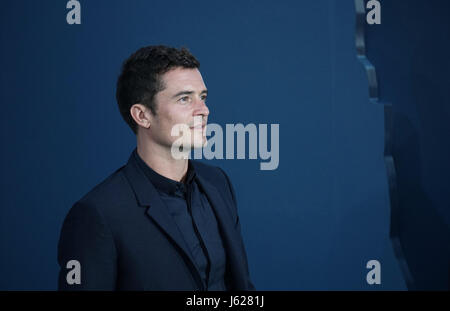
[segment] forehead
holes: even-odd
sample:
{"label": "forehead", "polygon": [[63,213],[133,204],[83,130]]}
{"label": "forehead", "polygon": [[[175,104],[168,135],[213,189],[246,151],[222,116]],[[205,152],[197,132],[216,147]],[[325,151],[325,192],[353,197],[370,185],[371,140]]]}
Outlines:
{"label": "forehead", "polygon": [[169,92],[177,92],[181,90],[185,90],[200,91],[206,88],[201,74],[197,68],[187,68],[175,68],[163,74],[161,77],[165,87],[164,91]]}

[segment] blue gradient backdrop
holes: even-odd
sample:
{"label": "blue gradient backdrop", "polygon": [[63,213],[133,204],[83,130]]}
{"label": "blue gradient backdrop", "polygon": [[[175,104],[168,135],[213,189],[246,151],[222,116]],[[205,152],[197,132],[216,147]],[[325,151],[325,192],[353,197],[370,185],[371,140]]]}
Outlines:
{"label": "blue gradient backdrop", "polygon": [[[56,259],[57,243],[62,222],[71,205],[90,189],[126,162],[135,144],[135,137],[121,118],[115,100],[115,85],[122,60],[141,46],[155,44],[187,46],[201,62],[201,71],[209,91],[210,121],[224,125],[228,123],[280,123],[280,164],[276,171],[259,171],[260,160],[210,160],[227,171],[236,189],[244,239],[246,244],[252,278],[258,290],[406,289],[389,240],[389,196],[383,154],[383,108],[369,103],[367,80],[364,69],[357,60],[355,48],[355,15],[353,1],[143,1],[81,1],[82,25],[67,25],[65,1],[21,1],[2,2],[1,19],[1,130],[0,289],[56,290],[58,266]],[[366,283],[366,263],[372,259],[380,260],[382,267],[382,285],[371,286]]]}

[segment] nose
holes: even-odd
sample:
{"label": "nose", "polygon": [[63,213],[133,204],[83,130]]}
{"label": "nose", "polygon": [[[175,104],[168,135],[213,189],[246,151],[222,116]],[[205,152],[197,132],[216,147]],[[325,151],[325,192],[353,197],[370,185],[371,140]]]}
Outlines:
{"label": "nose", "polygon": [[207,106],[205,101],[201,99],[197,99],[196,102],[195,110],[194,111],[194,115],[199,115],[208,116],[209,114],[209,110]]}

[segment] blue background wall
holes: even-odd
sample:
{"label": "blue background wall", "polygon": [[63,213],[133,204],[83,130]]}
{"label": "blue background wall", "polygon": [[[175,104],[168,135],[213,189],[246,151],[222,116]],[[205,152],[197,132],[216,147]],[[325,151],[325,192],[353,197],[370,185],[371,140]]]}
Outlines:
{"label": "blue background wall", "polygon": [[409,288],[419,290],[450,290],[450,139],[450,98],[449,94],[450,76],[450,45],[448,41],[450,37],[450,2],[443,0],[432,1],[413,1],[406,4],[400,1],[383,1],[381,25],[367,27],[366,39],[368,57],[377,70],[379,85],[379,101],[391,103],[392,109],[392,154],[395,165],[396,190],[393,194],[394,199],[392,207],[393,215],[391,231],[396,246],[396,250]]}
{"label": "blue background wall", "polygon": [[[369,102],[366,72],[355,56],[355,11],[353,1],[230,1],[224,2],[198,1],[81,1],[82,25],[66,25],[66,1],[30,1],[3,2],[0,21],[1,43],[1,123],[2,127],[0,237],[0,289],[56,290],[57,272],[56,249],[62,222],[71,205],[85,193],[124,163],[135,145],[135,137],[120,117],[114,97],[116,80],[122,61],[139,47],[152,44],[187,46],[201,62],[201,71],[209,91],[210,123],[280,123],[280,164],[276,171],[259,171],[259,160],[211,160],[227,171],[235,185],[252,278],[258,290],[384,289],[407,289],[389,239],[390,215],[387,178],[383,155],[384,141],[384,107]],[[380,260],[382,270],[382,284],[369,286],[366,281],[366,263],[372,259]]]}

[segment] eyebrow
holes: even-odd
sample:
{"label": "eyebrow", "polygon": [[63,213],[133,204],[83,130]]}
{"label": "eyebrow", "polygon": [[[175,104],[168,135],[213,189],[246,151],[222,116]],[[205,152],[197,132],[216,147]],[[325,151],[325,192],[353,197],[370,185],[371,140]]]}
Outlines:
{"label": "eyebrow", "polygon": [[[195,93],[194,91],[190,91],[184,90],[186,91],[181,91],[174,95],[172,98],[175,98],[181,95],[190,95]],[[206,90],[201,91],[200,95],[205,94],[207,95],[208,94],[208,90],[204,89]]]}

